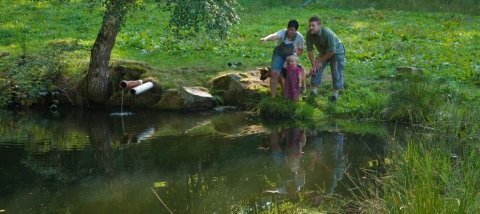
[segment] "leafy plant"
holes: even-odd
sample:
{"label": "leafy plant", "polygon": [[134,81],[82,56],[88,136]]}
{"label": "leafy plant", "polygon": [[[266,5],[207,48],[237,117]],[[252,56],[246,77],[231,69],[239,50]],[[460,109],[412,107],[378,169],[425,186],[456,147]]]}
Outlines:
{"label": "leafy plant", "polygon": [[211,88],[210,87],[209,92],[221,106],[222,105],[224,104],[224,100],[222,96],[222,95],[225,91],[226,90],[222,90]]}
{"label": "leafy plant", "polygon": [[34,55],[21,56],[15,60],[3,59],[7,72],[1,77],[5,79],[0,92],[0,107],[10,107],[14,108],[21,107],[29,107],[37,104],[50,106],[50,108],[56,110],[59,104],[59,83],[61,79],[68,78],[68,75],[76,75],[68,72],[75,69],[68,64],[73,57],[85,56],[80,53],[75,52],[84,48],[76,41],[57,41],[49,44],[48,48],[41,52]]}
{"label": "leafy plant", "polygon": [[173,31],[176,35],[180,35],[181,38],[192,37],[196,35],[200,32],[202,32],[213,37],[218,36],[223,39],[228,35],[229,28],[233,25],[239,22],[239,18],[235,11],[237,4],[237,0],[211,0],[207,1],[203,0],[167,0],[164,10],[169,12],[171,16],[168,27],[168,30]]}

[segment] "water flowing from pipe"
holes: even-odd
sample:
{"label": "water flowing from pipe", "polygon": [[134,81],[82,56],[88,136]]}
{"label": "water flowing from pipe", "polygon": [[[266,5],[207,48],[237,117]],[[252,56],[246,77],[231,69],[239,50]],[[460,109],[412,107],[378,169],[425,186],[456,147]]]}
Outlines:
{"label": "water flowing from pipe", "polygon": [[120,114],[123,114],[123,104],[124,94],[124,90],[122,87],[121,100],[121,110]]}
{"label": "water flowing from pipe", "polygon": [[121,116],[122,118],[122,125],[123,123],[123,116],[135,115],[134,114],[134,113],[129,112],[125,112],[124,114],[123,109],[124,97],[124,93],[125,89],[122,89],[121,96],[121,109],[120,113],[111,113],[110,116]]}

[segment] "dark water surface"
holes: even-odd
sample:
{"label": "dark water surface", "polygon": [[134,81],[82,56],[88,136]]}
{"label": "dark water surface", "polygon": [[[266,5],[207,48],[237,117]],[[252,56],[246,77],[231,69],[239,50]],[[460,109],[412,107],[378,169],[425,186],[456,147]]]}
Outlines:
{"label": "dark water surface", "polygon": [[389,159],[385,154],[385,146],[394,130],[390,125],[341,121],[328,121],[308,126],[265,123],[243,112],[211,112],[181,113],[146,111],[137,111],[125,116],[112,115],[117,109],[91,110],[74,109],[61,111],[59,116],[54,116],[49,112],[1,112],[0,129],[0,213],[170,213],[168,209],[174,213],[254,213],[266,210],[273,212],[284,202],[294,202],[299,206],[309,206],[311,197],[318,193],[329,196],[349,197],[354,186],[348,176],[361,177],[362,169],[375,167]]}

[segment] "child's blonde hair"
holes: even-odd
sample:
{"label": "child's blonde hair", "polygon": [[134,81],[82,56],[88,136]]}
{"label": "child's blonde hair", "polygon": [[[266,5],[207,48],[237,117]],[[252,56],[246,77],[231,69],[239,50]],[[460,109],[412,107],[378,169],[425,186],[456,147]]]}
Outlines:
{"label": "child's blonde hair", "polygon": [[299,57],[295,55],[291,55],[286,58],[287,61],[292,60],[298,63],[299,61]]}

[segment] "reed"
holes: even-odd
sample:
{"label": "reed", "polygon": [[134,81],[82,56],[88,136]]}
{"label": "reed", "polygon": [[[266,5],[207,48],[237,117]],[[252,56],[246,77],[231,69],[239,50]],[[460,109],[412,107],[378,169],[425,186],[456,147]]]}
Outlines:
{"label": "reed", "polygon": [[464,149],[464,151],[470,151],[460,155],[461,158],[452,155],[447,142],[440,142],[427,139],[418,139],[416,140],[410,140],[404,150],[398,152],[399,156],[395,158],[397,161],[395,165],[396,168],[391,177],[383,180],[382,201],[385,209],[393,213],[477,213],[480,208],[478,201],[478,192],[479,182],[471,178],[476,178],[480,173],[479,166],[480,162],[477,157],[479,152],[478,149],[472,148]]}
{"label": "reed", "polygon": [[478,143],[479,139],[477,131],[480,118],[476,110],[468,112],[466,108],[462,108],[451,112],[448,122],[436,123],[436,127],[413,126],[405,132],[404,136],[392,136],[389,149],[393,162],[385,165],[386,173],[380,175],[367,171],[369,177],[365,180],[349,177],[357,184],[354,188],[362,190],[354,196],[362,203],[365,210],[378,213],[478,213],[480,206],[478,191],[480,184],[477,178],[480,174],[480,161],[478,157],[480,150]]}

